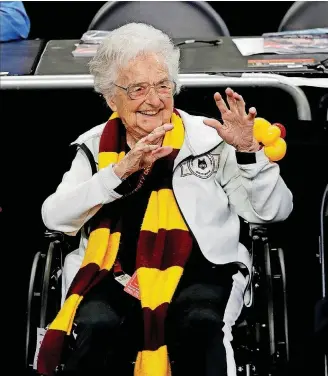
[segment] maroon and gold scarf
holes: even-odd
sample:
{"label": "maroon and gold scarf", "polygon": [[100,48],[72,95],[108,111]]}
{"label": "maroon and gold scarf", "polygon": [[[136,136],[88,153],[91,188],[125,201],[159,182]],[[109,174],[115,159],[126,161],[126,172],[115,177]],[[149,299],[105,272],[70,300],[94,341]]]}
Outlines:
{"label": "maroon and gold scarf", "polygon": [[[136,266],[144,324],[144,339],[143,350],[138,353],[135,365],[134,376],[166,376],[171,375],[169,354],[165,343],[164,328],[165,319],[168,307],[182,275],[185,263],[189,256],[192,246],[192,239],[178,206],[172,188],[172,174],[174,160],[183,144],[184,136],[184,128],[182,120],[178,112],[174,110],[171,121],[174,127],[171,131],[167,132],[163,141],[163,146],[173,146],[173,152],[168,156],[157,161],[154,166],[160,164],[162,178],[156,184],[150,195],[141,228],[137,248]],[[66,299],[60,311],[49,327],[42,342],[38,358],[38,372],[45,375],[52,375],[61,361],[61,355],[66,340],[71,333],[74,317],[78,307],[83,298],[91,288],[104,278],[114,265],[119,249],[121,229],[117,207],[117,201],[115,201],[116,206],[114,211],[113,202],[103,206],[93,219],[93,224],[83,262],[67,294]],[[100,169],[114,163],[118,163],[125,155],[125,131],[117,113],[114,113],[104,128],[100,141],[98,163]]]}

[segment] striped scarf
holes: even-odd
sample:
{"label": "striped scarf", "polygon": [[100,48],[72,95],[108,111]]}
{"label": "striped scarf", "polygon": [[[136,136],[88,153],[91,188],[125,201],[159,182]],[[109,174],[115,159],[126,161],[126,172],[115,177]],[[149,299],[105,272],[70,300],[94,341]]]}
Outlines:
{"label": "striped scarf", "polygon": [[[182,120],[178,112],[174,110],[171,120],[174,128],[166,133],[163,142],[163,146],[173,146],[173,152],[166,157],[155,162],[153,170],[160,168],[161,180],[156,182],[150,195],[140,231],[137,247],[136,268],[143,314],[144,337],[143,348],[137,355],[134,376],[166,376],[171,375],[170,362],[164,334],[165,320],[168,307],[182,275],[184,266],[189,256],[192,246],[192,238],[181,214],[172,189],[172,174],[174,160],[182,145],[184,138],[184,128]],[[88,244],[82,264],[67,294],[65,302],[54,320],[50,325],[42,342],[38,358],[38,372],[45,375],[52,375],[61,361],[61,355],[66,341],[71,332],[75,315],[80,303],[89,290],[105,277],[112,268],[118,255],[121,235],[121,225],[119,211],[119,200],[103,206],[93,219]],[[109,120],[104,129],[100,141],[98,163],[100,169],[119,162],[125,155],[126,132],[116,112]]]}

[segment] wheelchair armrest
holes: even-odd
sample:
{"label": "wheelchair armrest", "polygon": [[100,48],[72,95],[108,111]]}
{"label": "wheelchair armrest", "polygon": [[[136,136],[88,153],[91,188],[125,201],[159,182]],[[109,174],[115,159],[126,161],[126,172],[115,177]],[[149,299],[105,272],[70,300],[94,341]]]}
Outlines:
{"label": "wheelchair armrest", "polygon": [[263,240],[267,240],[268,236],[268,229],[265,225],[253,224],[249,223],[249,234],[252,240],[259,240],[259,239]]}
{"label": "wheelchair armrest", "polygon": [[44,234],[45,238],[50,239],[51,241],[60,240],[58,241],[63,241],[65,237],[65,234],[63,232],[52,230],[46,230]]}

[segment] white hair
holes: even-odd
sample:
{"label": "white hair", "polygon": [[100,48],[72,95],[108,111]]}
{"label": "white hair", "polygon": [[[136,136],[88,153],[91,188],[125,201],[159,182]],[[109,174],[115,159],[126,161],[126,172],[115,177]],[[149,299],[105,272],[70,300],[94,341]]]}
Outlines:
{"label": "white hair", "polygon": [[130,23],[111,31],[99,46],[96,54],[89,64],[90,72],[94,77],[94,89],[105,96],[109,96],[113,95],[114,85],[119,70],[123,68],[132,60],[138,56],[143,54],[152,53],[163,58],[169,74],[169,78],[175,82],[176,86],[176,91],[179,92],[180,88],[178,80],[180,51],[174,44],[167,34],[149,25],[141,23]]}

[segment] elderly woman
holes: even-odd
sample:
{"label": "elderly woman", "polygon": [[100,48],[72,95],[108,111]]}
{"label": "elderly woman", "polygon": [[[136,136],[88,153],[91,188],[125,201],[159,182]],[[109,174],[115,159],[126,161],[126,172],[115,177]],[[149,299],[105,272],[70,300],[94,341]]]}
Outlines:
{"label": "elderly woman", "polygon": [[[64,375],[124,375],[124,365],[134,362],[134,375],[154,376],[178,375],[233,376],[236,372],[231,343],[231,329],[242,310],[250,263],[247,250],[239,241],[239,216],[252,223],[266,223],[285,220],[292,210],[292,195],[279,174],[278,164],[269,161],[253,135],[255,107],[246,112],[244,99],[230,88],[226,90],[227,104],[218,92],[213,96],[222,117],[222,121],[193,116],[174,107],[173,97],[180,89],[178,77],[179,51],[164,33],[148,25],[131,23],[112,31],[100,46],[90,65],[97,91],[101,93],[113,112],[108,122],[98,126],[81,135],[75,143],[87,145],[98,164],[98,172],[92,174],[89,161],[85,153],[80,149],[58,188],[43,204],[42,213],[45,226],[74,236],[82,228],[80,249],[67,257],[65,268],[66,288],[62,309],[49,327],[42,343],[38,359],[38,369],[41,374],[51,375],[58,364],[64,363]],[[89,237],[84,230],[87,223]]]}

